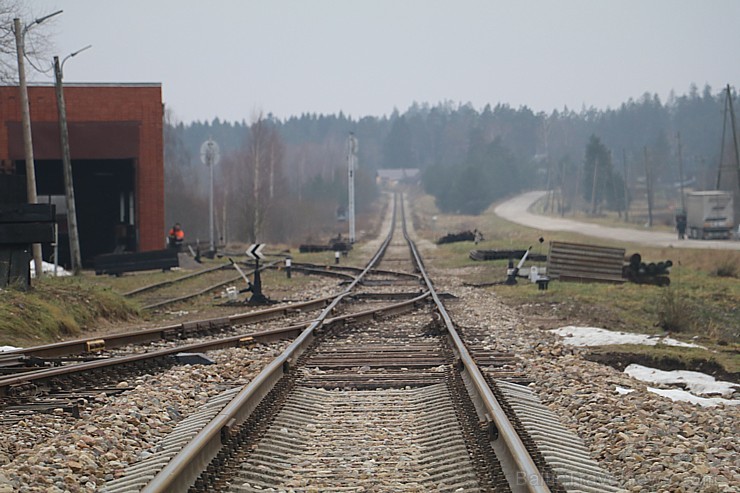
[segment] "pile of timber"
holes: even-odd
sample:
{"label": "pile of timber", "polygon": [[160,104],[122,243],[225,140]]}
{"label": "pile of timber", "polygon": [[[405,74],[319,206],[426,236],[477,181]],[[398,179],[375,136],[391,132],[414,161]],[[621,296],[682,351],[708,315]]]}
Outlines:
{"label": "pile of timber", "polygon": [[[519,250],[513,249],[515,250],[471,250],[469,254],[469,258],[476,261],[504,260],[509,259],[515,260],[521,258],[527,251],[523,249]],[[530,253],[527,258],[532,261],[547,261],[547,255]]]}
{"label": "pile of timber", "polygon": [[622,283],[626,281],[642,284],[661,286],[670,286],[669,271],[673,264],[671,260],[644,263],[641,256],[638,252],[629,257],[629,262],[625,264],[625,249],[582,244],[559,242],[551,242],[548,258],[547,270],[549,278],[564,281],[591,282]]}
{"label": "pile of timber", "polygon": [[142,271],[147,270],[168,270],[179,266],[178,250],[172,248],[160,250],[134,253],[107,254],[99,255],[94,258],[94,267],[96,275],[100,275],[105,274],[119,276],[126,272]]}
{"label": "pile of timber", "polygon": [[661,286],[670,286],[669,270],[673,264],[671,260],[647,263],[642,261],[642,257],[639,253],[635,253],[629,258],[629,263],[624,265],[622,272],[624,278],[631,282],[642,284],[647,284]]}
{"label": "pile of timber", "polygon": [[439,238],[436,243],[441,245],[442,244],[469,241],[475,241],[475,233],[469,230],[456,233],[449,233],[443,237]]}
{"label": "pile of timber", "polygon": [[299,245],[299,253],[311,253],[329,251],[347,252],[351,250],[352,246],[350,242],[343,240],[340,235],[338,238],[333,238],[326,244],[303,244]]}
{"label": "pile of timber", "polygon": [[562,281],[588,282],[621,283],[626,281],[621,274],[624,261],[625,249],[583,244],[560,242],[552,241],[550,245],[550,249],[548,257],[547,272],[550,279],[558,279]]}

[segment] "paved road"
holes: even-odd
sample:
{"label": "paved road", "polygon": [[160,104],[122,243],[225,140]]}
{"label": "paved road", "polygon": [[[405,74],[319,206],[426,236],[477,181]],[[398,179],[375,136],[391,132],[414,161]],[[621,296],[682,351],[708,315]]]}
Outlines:
{"label": "paved road", "polygon": [[610,240],[636,243],[659,247],[666,247],[735,250],[740,250],[740,241],[700,240],[678,240],[675,233],[658,232],[636,229],[603,226],[597,224],[580,222],[572,220],[533,214],[527,211],[537,200],[545,195],[547,191],[532,191],[515,197],[497,206],[494,211],[499,216],[509,221],[533,228],[546,231],[568,231]]}

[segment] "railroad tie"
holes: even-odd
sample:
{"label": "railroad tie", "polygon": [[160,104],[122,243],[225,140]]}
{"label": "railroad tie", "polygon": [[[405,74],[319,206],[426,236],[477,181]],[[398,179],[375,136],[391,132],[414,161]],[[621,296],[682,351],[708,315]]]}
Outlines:
{"label": "railroad tie", "polygon": [[614,478],[600,467],[596,461],[590,457],[588,450],[578,436],[564,427],[555,414],[542,404],[537,396],[530,388],[500,380],[496,380],[497,385],[525,429],[532,438],[547,463],[552,469],[558,481],[568,492],[601,493],[622,492]]}
{"label": "railroad tie", "polygon": [[232,482],[231,492],[254,492],[312,487],[322,491],[357,491],[358,486],[393,488],[403,489],[417,483],[419,491],[480,491],[454,411],[452,401],[445,384],[434,384],[422,388],[343,391],[300,387],[291,395],[263,438],[241,466]]}

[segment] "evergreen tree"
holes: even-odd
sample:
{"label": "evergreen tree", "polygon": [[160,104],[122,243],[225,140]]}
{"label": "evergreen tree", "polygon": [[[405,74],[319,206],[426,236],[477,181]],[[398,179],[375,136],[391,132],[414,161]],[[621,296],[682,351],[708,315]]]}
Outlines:
{"label": "evergreen tree", "polygon": [[596,214],[604,201],[610,210],[620,210],[624,207],[623,191],[624,183],[622,177],[614,173],[611,153],[596,135],[591,135],[586,147],[583,170],[583,180],[582,184],[583,198],[590,203],[590,210],[592,214]]}

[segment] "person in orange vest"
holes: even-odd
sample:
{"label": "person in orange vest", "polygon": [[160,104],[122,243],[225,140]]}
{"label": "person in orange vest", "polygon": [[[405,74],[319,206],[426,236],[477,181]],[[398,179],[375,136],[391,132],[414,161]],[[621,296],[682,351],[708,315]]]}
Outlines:
{"label": "person in orange vest", "polygon": [[169,247],[175,249],[180,250],[182,244],[184,240],[184,232],[181,227],[180,223],[175,223],[175,225],[170,229],[168,237],[169,243]]}

